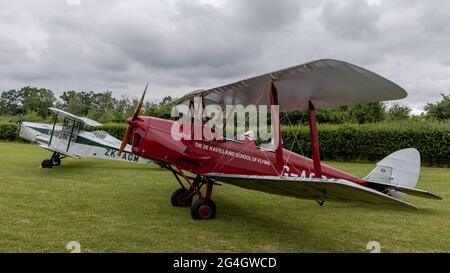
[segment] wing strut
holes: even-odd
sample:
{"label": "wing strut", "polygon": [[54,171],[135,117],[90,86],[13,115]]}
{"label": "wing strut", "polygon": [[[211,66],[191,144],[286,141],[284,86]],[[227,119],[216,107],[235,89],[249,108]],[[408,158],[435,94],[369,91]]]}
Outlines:
{"label": "wing strut", "polygon": [[48,146],[49,148],[53,137],[56,124],[58,117],[58,113],[55,113],[54,123],[53,124],[52,131],[50,137],[50,139],[48,143]]}
{"label": "wing strut", "polygon": [[318,139],[317,125],[316,120],[315,108],[311,101],[309,101],[308,112],[308,118],[310,133],[311,144],[312,156],[314,168],[314,177],[317,178],[322,178],[322,175],[320,159],[320,155]]}
{"label": "wing strut", "polygon": [[283,156],[283,147],[281,139],[281,132],[279,116],[279,106],[277,90],[273,82],[271,82],[270,94],[271,112],[271,117],[272,129],[274,140],[277,167],[279,171],[282,171],[284,163]]}
{"label": "wing strut", "polygon": [[75,120],[73,120],[73,122],[71,130],[68,141],[68,146],[67,144],[66,152],[68,152],[71,142],[74,129],[74,128],[76,125],[77,124]]}

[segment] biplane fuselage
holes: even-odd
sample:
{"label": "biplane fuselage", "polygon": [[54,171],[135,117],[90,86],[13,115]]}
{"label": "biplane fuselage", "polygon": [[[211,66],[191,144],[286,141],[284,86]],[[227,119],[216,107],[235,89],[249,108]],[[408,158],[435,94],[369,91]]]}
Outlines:
{"label": "biplane fuselage", "polygon": [[[279,164],[276,159],[275,151],[269,149],[255,146],[255,141],[248,139],[241,141],[224,139],[208,141],[194,140],[174,140],[171,135],[171,131],[174,121],[150,117],[141,116],[135,123],[135,135],[133,139],[132,153],[157,161],[164,164],[172,165],[199,175],[216,172],[247,175],[280,176],[314,178],[314,165],[311,159],[283,148],[284,163]],[[321,163],[322,178],[344,179],[367,187],[366,182],[352,175]]]}

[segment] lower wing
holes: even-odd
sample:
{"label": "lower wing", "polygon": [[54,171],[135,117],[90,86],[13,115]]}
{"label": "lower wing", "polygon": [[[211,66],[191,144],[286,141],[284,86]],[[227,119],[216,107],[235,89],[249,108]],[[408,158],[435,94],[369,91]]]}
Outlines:
{"label": "lower wing", "polygon": [[80,157],[80,155],[69,153],[65,151],[58,149],[54,147],[50,147],[46,144],[42,144],[38,146],[45,149],[46,149],[50,151],[56,152],[60,154],[62,154],[66,156],[75,158],[79,159]]}
{"label": "lower wing", "polygon": [[346,201],[364,203],[375,205],[398,208],[417,209],[414,205],[408,203],[397,199],[372,189],[341,179],[320,179],[295,177],[273,176],[240,175],[216,173],[208,173],[203,175],[205,176],[226,183],[245,188],[274,194],[306,199],[310,199],[318,201]]}

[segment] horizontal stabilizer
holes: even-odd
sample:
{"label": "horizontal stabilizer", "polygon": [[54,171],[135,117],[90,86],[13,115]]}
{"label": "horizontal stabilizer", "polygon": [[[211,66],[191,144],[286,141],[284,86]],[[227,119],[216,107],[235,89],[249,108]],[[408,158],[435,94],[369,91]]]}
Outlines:
{"label": "horizontal stabilizer", "polygon": [[295,177],[273,176],[240,175],[234,174],[208,173],[203,175],[219,181],[248,189],[256,190],[273,194],[288,196],[297,198],[310,199],[318,201],[347,201],[363,203],[394,208],[417,209],[412,204],[399,200],[377,191],[343,179],[320,179]]}
{"label": "horizontal stabilizer", "polygon": [[380,186],[385,186],[389,189],[394,190],[400,192],[418,197],[425,198],[429,199],[442,200],[442,198],[428,191],[424,190],[406,187],[398,185],[394,185],[387,183],[365,181],[368,183],[376,187],[377,185]]}

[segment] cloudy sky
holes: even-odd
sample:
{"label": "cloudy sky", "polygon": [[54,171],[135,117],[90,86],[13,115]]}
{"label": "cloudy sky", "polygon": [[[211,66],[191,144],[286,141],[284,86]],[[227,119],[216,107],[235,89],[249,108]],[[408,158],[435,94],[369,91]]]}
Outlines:
{"label": "cloudy sky", "polygon": [[38,1],[0,0],[0,90],[18,89],[26,85],[49,88],[59,95],[65,90],[112,91],[114,95],[138,96],[148,80],[151,88],[149,99],[157,99],[166,95],[179,96],[186,92],[201,88],[208,88],[317,59],[328,58],[341,59],[364,67],[382,75],[404,87],[410,95],[402,103],[421,109],[426,102],[439,100],[441,92],[450,93],[450,1],[444,0],[347,0],[331,1],[311,0],[151,0],[42,0]]}

